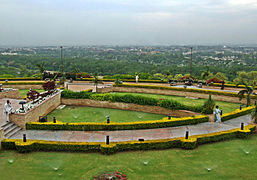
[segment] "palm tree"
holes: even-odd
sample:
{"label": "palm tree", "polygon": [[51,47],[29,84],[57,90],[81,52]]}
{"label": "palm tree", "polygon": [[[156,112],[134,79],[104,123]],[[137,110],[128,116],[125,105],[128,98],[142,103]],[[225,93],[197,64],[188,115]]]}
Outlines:
{"label": "palm tree", "polygon": [[36,64],[36,65],[38,68],[41,74],[41,79],[43,79],[43,75],[46,69],[45,68],[45,63],[43,62],[40,64]]}
{"label": "palm tree", "polygon": [[203,79],[207,79],[205,78],[207,77],[210,75],[210,71],[209,66],[206,66],[207,70],[204,72],[202,74]]}
{"label": "palm tree", "polygon": [[257,104],[254,109],[252,111],[251,116],[255,123],[257,123]]}
{"label": "palm tree", "polygon": [[101,84],[104,83],[100,80],[99,80],[97,75],[95,72],[93,81],[95,88],[96,86],[96,94],[98,92],[98,88],[97,87],[100,82]]}
{"label": "palm tree", "polygon": [[251,95],[254,91],[256,83],[255,85],[255,82],[252,86],[248,86],[243,80],[242,83],[245,87],[247,89],[242,90],[238,92],[238,95],[240,102],[245,96],[246,93],[247,105],[248,107],[251,103]]}

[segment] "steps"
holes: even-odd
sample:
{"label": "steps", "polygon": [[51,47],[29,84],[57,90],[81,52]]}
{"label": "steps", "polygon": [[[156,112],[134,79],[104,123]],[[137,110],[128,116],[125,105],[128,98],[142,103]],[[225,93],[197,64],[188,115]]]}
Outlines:
{"label": "steps", "polygon": [[14,135],[21,130],[21,128],[15,124],[11,122],[6,122],[0,126],[4,129],[4,136],[5,138],[9,138]]}

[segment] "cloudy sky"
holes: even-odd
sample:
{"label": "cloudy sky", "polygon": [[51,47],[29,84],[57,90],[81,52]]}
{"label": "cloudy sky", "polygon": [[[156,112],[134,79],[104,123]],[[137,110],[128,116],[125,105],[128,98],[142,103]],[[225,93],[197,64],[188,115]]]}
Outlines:
{"label": "cloudy sky", "polygon": [[257,0],[0,0],[0,45],[103,45],[177,45],[200,44],[257,44]]}

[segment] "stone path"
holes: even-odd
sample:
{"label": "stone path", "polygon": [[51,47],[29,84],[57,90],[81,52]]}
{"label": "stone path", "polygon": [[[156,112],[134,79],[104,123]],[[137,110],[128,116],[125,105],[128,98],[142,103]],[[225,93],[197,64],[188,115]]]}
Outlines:
{"label": "stone path", "polygon": [[24,133],[27,135],[27,139],[40,140],[60,141],[73,142],[105,142],[106,135],[110,135],[110,141],[114,142],[123,141],[127,141],[138,140],[139,138],[143,138],[146,140],[151,140],[172,138],[179,137],[184,137],[186,131],[189,131],[189,135],[197,135],[222,131],[239,128],[243,121],[245,125],[250,124],[252,120],[250,115],[246,115],[221,123],[208,122],[195,125],[181,126],[175,127],[154,129],[138,130],[133,130],[111,131],[60,131],[38,130],[34,130],[20,131],[15,135],[10,138],[13,139],[22,139]]}

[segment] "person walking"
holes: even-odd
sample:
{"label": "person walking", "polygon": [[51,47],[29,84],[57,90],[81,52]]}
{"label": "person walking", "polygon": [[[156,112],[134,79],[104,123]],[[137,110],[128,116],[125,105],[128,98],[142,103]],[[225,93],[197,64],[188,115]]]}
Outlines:
{"label": "person walking", "polygon": [[13,106],[12,108],[10,101],[8,99],[4,106],[4,113],[6,122],[9,122],[9,114],[11,114],[13,110]]}
{"label": "person walking", "polygon": [[138,83],[139,77],[137,73],[136,76],[136,83]]}
{"label": "person walking", "polygon": [[214,111],[215,117],[215,122],[217,122],[221,123],[221,116],[220,115],[221,111],[219,110],[219,106],[216,106],[215,113]]}

